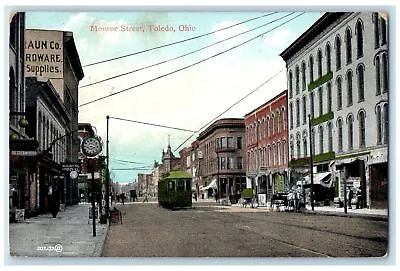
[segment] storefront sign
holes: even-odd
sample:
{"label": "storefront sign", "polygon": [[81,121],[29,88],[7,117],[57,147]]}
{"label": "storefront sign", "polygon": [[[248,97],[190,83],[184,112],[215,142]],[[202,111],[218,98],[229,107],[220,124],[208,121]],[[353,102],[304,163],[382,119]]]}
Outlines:
{"label": "storefront sign", "polygon": [[11,155],[24,156],[36,156],[37,154],[37,152],[35,151],[11,151]]}
{"label": "storefront sign", "polygon": [[62,164],[62,171],[66,172],[70,172],[74,171],[79,172],[80,170],[80,164],[76,163],[65,163],[67,164]]}

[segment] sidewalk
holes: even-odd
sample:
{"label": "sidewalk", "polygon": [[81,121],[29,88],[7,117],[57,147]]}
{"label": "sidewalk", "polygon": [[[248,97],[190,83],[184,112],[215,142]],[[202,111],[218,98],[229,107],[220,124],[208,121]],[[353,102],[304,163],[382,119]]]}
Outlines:
{"label": "sidewalk", "polygon": [[51,214],[45,214],[30,218],[20,222],[9,224],[9,248],[10,256],[47,257],[58,257],[62,256],[83,257],[99,257],[102,251],[108,227],[108,224],[100,224],[96,220],[96,237],[93,237],[93,227],[92,220],[88,221],[88,212],[89,204],[78,204],[80,205],[67,206],[64,212],[59,212],[56,218],[53,218]]}

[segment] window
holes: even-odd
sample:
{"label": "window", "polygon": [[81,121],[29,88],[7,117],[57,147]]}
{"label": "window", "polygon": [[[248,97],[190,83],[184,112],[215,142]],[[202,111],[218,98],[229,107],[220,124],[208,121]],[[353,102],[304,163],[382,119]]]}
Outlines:
{"label": "window", "polygon": [[271,147],[269,144],[268,149],[268,165],[271,166],[272,165],[271,160]]}
{"label": "window", "polygon": [[311,92],[310,95],[310,110],[311,118],[314,118],[314,92]]}
{"label": "window", "polygon": [[323,114],[323,89],[321,86],[319,89],[319,115],[322,116]]}
{"label": "window", "polygon": [[222,170],[226,169],[226,157],[220,157],[220,169]]}
{"label": "window", "polygon": [[315,131],[313,127],[311,130],[311,143],[310,141],[312,148],[312,155],[315,155]]}
{"label": "window", "polygon": [[230,148],[234,148],[233,141],[233,137],[227,137],[227,147]]}
{"label": "window", "polygon": [[326,46],[326,55],[327,59],[326,61],[327,67],[327,71],[328,73],[331,72],[331,47],[329,43]]}
{"label": "window", "polygon": [[42,137],[42,127],[41,129],[42,123],[42,114],[40,110],[38,116],[38,126],[37,135],[37,139],[39,143],[39,148],[42,150],[44,150],[44,145]]}
{"label": "window", "polygon": [[380,19],[381,25],[381,45],[385,45],[387,43],[386,26],[386,21],[385,19],[381,17]]}
{"label": "window", "polygon": [[378,55],[375,60],[376,79],[376,95],[380,95],[381,93],[381,82],[380,65],[380,58]]}
{"label": "window", "polygon": [[296,101],[296,126],[299,127],[300,125],[300,101],[298,98]]}
{"label": "window", "polygon": [[337,110],[343,109],[342,108],[342,82],[341,77],[338,77],[336,83],[337,81]]}
{"label": "window", "polygon": [[290,142],[290,156],[292,160],[294,157],[294,144],[292,139]]}
{"label": "window", "polygon": [[332,124],[330,121],[328,124],[328,151],[331,152],[333,151],[333,137]]}
{"label": "window", "polygon": [[309,59],[310,73],[310,82],[311,82],[315,81],[313,79],[313,63],[314,65],[313,61],[314,63],[313,58],[313,56],[311,55]]}
{"label": "window", "polygon": [[336,70],[339,70],[341,67],[341,41],[339,36],[337,36],[335,40],[336,54]]}
{"label": "window", "polygon": [[303,140],[304,157],[307,157],[307,147],[308,149],[307,144],[307,140],[305,137]]}
{"label": "window", "polygon": [[375,48],[378,48],[379,46],[379,26],[378,13],[374,13],[373,15],[374,29],[374,36],[375,44]]}
{"label": "window", "polygon": [[283,144],[283,163],[286,163],[287,159],[286,154],[286,142],[284,139]]}
{"label": "window", "polygon": [[237,137],[237,149],[242,149],[242,137]]}
{"label": "window", "polygon": [[282,163],[282,158],[281,156],[282,152],[281,148],[281,144],[279,141],[277,144],[277,148],[278,156],[277,154],[278,158],[278,165],[281,165]]}
{"label": "window", "polygon": [[178,180],[177,183],[177,189],[175,190],[180,191],[184,191],[184,187],[185,183],[183,180]]}
{"label": "window", "polygon": [[299,68],[300,67],[296,66],[295,73],[295,78],[296,90],[296,94],[299,94],[300,88],[300,75]]}
{"label": "window", "polygon": [[168,191],[175,191],[175,182],[173,181],[168,181]]}
{"label": "window", "polygon": [[302,98],[303,110],[303,124],[306,124],[307,122],[307,108],[306,101],[306,97],[305,94]]}
{"label": "window", "polygon": [[382,69],[383,77],[382,79],[383,93],[387,92],[388,88],[388,68],[387,55],[388,54],[384,53],[382,55]]}
{"label": "window", "polygon": [[348,64],[352,62],[352,52],[351,37],[351,33],[350,29],[347,29],[346,32],[346,63]]}
{"label": "window", "polygon": [[271,123],[272,135],[275,134],[275,126],[274,128],[275,124],[275,118],[273,113],[271,116]]}
{"label": "window", "polygon": [[348,71],[346,76],[347,78],[347,106],[351,106],[353,103],[352,85],[352,72],[350,71]]}
{"label": "window", "polygon": [[290,129],[293,129],[293,105],[291,102],[289,105],[290,122]]}
{"label": "window", "polygon": [[322,54],[321,50],[318,50],[317,56],[318,70],[318,78],[322,77]]}
{"label": "window", "polygon": [[388,143],[389,135],[389,119],[388,104],[385,104],[383,107],[383,115],[384,133],[384,144],[386,144]]}
{"label": "window", "polygon": [[323,138],[324,138],[323,133],[323,126],[321,126],[323,125],[319,126],[319,152],[320,154],[324,153],[324,152],[323,143],[324,145]]}
{"label": "window", "polygon": [[363,29],[362,22],[360,21],[358,21],[356,26],[357,44],[357,58],[361,58],[363,55]]}
{"label": "window", "polygon": [[376,111],[377,125],[377,143],[378,145],[382,144],[382,120],[381,116],[382,116],[381,112],[381,108],[382,107],[378,106]]}
{"label": "window", "polygon": [[186,180],[186,191],[191,191],[191,180]]}
{"label": "window", "polygon": [[360,111],[359,116],[359,144],[360,148],[366,147],[365,146],[366,142],[365,141],[365,135],[366,137],[365,130],[365,113],[364,111]]}
{"label": "window", "polygon": [[270,127],[271,129],[270,123],[270,119],[271,118],[267,117],[267,134],[269,138],[271,136],[271,132]]}
{"label": "window", "polygon": [[243,158],[241,157],[237,157],[237,168],[239,169],[243,169]]}
{"label": "window", "polygon": [[339,118],[337,123],[338,129],[338,151],[341,152],[343,151],[343,129],[342,120],[340,119]]}
{"label": "window", "polygon": [[277,123],[276,125],[277,133],[280,133],[281,129],[280,131],[280,114],[279,110],[277,110],[276,115],[276,119]]}
{"label": "window", "polygon": [[349,115],[348,120],[348,149],[351,150],[353,149],[353,116],[351,115]]}
{"label": "window", "polygon": [[275,142],[272,147],[273,154],[272,152],[273,160],[273,164],[275,167],[276,163],[276,147]]}
{"label": "window", "polygon": [[289,74],[289,98],[292,98],[293,96],[293,90],[292,88],[293,84],[292,86],[293,76],[292,71],[290,71]]}
{"label": "window", "polygon": [[301,156],[301,149],[300,144],[301,146],[300,141],[298,138],[296,142],[297,152],[297,158],[300,158]]}
{"label": "window", "polygon": [[332,89],[331,84],[332,83],[328,82],[327,87],[327,111],[330,112],[332,111]]}
{"label": "window", "polygon": [[358,81],[358,90],[359,102],[364,101],[364,67],[363,65],[359,65],[357,69]]}
{"label": "window", "polygon": [[233,157],[228,157],[227,162],[227,169],[232,169],[234,164],[233,159]]}
{"label": "window", "polygon": [[285,114],[286,116],[285,112],[285,108],[283,108],[281,109],[282,113],[281,112],[282,120],[282,127],[283,129],[281,130],[285,131],[286,129],[286,123]]}
{"label": "window", "polygon": [[303,61],[302,63],[302,91],[305,91],[306,89],[306,65]]}

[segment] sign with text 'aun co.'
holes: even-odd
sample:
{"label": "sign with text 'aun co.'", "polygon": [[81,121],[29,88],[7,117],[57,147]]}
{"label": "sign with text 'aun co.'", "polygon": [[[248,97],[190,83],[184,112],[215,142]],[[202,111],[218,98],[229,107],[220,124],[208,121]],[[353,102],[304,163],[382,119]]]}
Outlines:
{"label": "sign with text 'aun co.'", "polygon": [[27,77],[31,76],[36,77],[48,78],[59,93],[62,93],[63,81],[63,31],[27,29],[25,31],[25,73]]}

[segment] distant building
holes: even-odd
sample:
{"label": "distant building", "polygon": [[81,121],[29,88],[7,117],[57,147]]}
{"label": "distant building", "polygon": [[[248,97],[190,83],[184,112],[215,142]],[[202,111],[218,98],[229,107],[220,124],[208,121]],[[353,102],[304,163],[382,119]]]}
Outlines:
{"label": "distant building", "polygon": [[[289,164],[291,168],[307,168],[310,154],[309,147],[312,142],[314,166],[313,172],[315,184],[325,186],[333,184],[335,188],[332,194],[320,195],[323,199],[337,197],[344,198],[344,179],[349,189],[361,187],[364,207],[387,207],[388,191],[388,141],[389,137],[388,106],[389,79],[388,74],[388,34],[387,17],[375,12],[327,12],[280,54],[286,63],[289,111]],[[308,115],[310,115],[312,128],[310,133]]]}
{"label": "distant building", "polygon": [[230,195],[234,195],[246,187],[246,169],[244,165],[245,161],[245,126],[243,118],[227,118],[217,120],[200,133],[197,139],[198,148],[197,152],[194,152],[196,162],[196,154],[198,161],[198,175],[201,176],[201,183],[199,183],[199,190],[203,197],[211,197],[217,193],[220,197],[227,197]]}

